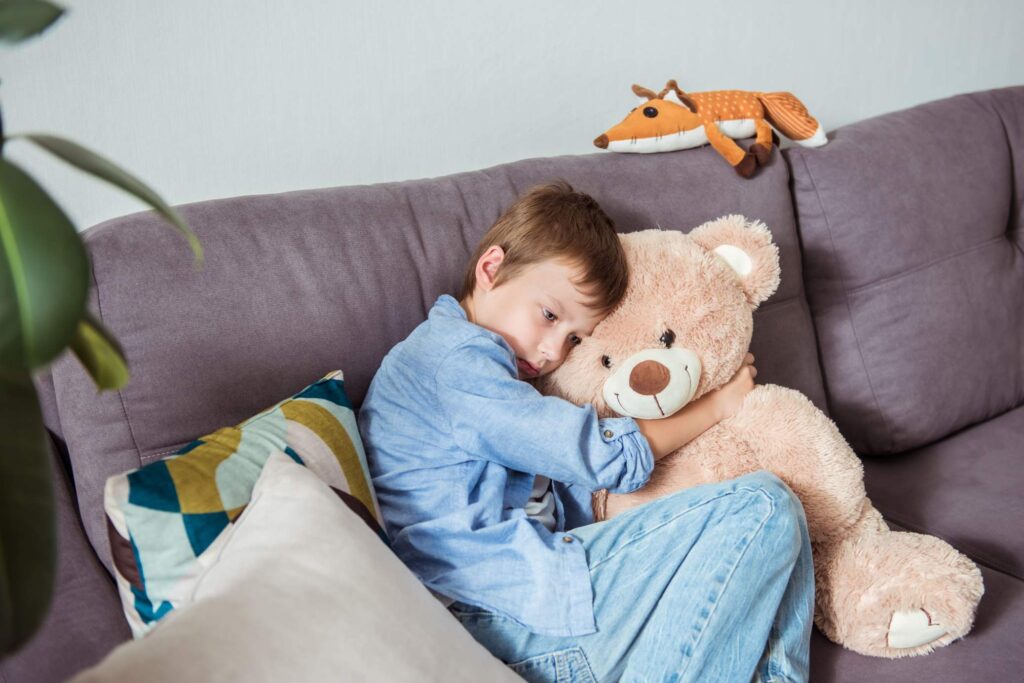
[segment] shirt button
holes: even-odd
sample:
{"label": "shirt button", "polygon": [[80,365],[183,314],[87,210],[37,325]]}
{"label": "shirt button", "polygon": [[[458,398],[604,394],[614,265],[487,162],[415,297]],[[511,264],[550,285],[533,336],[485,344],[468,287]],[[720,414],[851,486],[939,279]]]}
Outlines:
{"label": "shirt button", "polygon": [[562,537],[563,542],[569,543],[573,541],[573,537],[567,535]]}
{"label": "shirt button", "polygon": [[603,434],[605,438],[612,438],[614,435],[613,431],[609,430],[604,430]]}

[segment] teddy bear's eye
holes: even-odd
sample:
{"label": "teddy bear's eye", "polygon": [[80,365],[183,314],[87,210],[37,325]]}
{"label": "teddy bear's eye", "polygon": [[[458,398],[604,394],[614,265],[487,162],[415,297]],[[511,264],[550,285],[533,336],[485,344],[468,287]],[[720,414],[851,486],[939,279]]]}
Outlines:
{"label": "teddy bear's eye", "polygon": [[675,339],[675,333],[671,329],[667,329],[662,335],[659,340],[666,348],[670,348]]}
{"label": "teddy bear's eye", "polygon": [[601,358],[602,365],[606,368],[610,368],[611,366],[611,360],[609,356],[605,355]]}

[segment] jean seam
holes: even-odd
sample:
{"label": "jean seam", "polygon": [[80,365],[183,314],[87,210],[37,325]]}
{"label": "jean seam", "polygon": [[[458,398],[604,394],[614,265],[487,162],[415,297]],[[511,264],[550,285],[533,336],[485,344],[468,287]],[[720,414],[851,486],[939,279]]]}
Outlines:
{"label": "jean seam", "polygon": [[768,651],[768,655],[765,666],[767,677],[765,683],[775,683],[779,680],[776,676],[777,672],[774,659],[775,655],[775,650],[773,646],[774,639],[772,637],[776,629],[775,623],[770,627],[767,645]]}
{"label": "jean seam", "polygon": [[[739,565],[754,539],[774,513],[775,509],[774,500],[769,496],[765,495],[769,502],[770,508],[768,512],[754,531],[733,564],[730,572],[723,585],[718,595],[724,594],[728,587],[735,572],[736,567]],[[710,612],[704,619],[704,626],[702,626],[698,635],[692,646],[693,650],[697,649],[705,631],[706,624],[711,620],[715,613],[720,602],[717,599],[712,605]],[[682,666],[678,673],[681,674],[685,673],[687,667],[691,660],[688,654]],[[757,490],[759,494],[764,492]]]}
{"label": "jean seam", "polygon": [[[609,554],[600,560],[591,565],[590,572],[592,575],[596,568],[614,557],[631,544],[679,518],[683,515],[698,509],[703,506],[718,499],[731,494],[739,490],[744,490],[762,493],[762,489],[746,486],[741,486],[731,491],[725,491],[704,500],[696,504],[681,511],[669,518],[656,525],[644,530],[640,533],[631,537],[624,543],[617,547]],[[774,504],[769,496],[768,498],[772,505],[772,511],[774,511]]]}
{"label": "jean seam", "polygon": [[578,652],[582,662],[581,666],[585,667],[585,669],[590,675],[590,680],[596,680],[596,675],[590,662],[585,650],[582,646],[577,646]]}

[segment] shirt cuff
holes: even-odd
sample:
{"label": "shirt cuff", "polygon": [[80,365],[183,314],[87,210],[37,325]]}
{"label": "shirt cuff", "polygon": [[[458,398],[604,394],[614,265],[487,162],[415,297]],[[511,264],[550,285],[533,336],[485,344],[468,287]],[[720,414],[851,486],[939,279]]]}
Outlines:
{"label": "shirt cuff", "polygon": [[649,480],[654,467],[654,455],[649,443],[639,430],[639,426],[633,417],[618,417],[616,418],[606,418],[599,420],[601,436],[609,444],[619,442],[622,449],[622,456],[625,460],[625,472],[617,487],[607,489],[614,493],[629,493],[643,487]]}

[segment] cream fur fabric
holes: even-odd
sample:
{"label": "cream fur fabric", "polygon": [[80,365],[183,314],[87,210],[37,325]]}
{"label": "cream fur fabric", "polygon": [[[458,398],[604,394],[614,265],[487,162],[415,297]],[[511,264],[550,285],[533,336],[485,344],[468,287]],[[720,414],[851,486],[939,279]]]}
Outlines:
{"label": "cream fur fabric", "polygon": [[[833,423],[801,393],[776,385],[757,385],[739,412],[657,463],[649,484],[635,493],[620,495],[598,492],[595,496],[595,518],[607,517],[689,486],[732,478],[763,468],[776,474],[801,498],[813,543],[816,578],[815,624],[831,640],[862,654],[891,658],[924,654],[964,636],[970,630],[983,589],[981,572],[969,559],[935,536],[890,531],[865,494],[862,464]],[[646,418],[671,415],[688,403],[725,384],[740,366],[751,341],[753,312],[779,285],[779,255],[766,226],[732,214],[709,222],[686,234],[673,231],[647,230],[621,236],[632,273],[626,298],[569,357],[557,371],[537,381],[539,390],[582,404],[592,403],[602,416],[627,415]]]}

